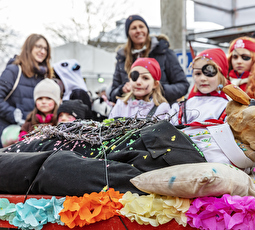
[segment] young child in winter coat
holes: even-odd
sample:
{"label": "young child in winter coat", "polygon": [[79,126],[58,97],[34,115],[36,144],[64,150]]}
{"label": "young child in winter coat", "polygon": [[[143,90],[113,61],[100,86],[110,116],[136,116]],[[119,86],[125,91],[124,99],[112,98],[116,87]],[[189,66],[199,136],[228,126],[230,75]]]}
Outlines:
{"label": "young child in winter coat", "polygon": [[61,95],[59,86],[54,80],[46,78],[37,84],[34,90],[34,96],[35,106],[32,112],[29,113],[24,124],[22,125],[19,136],[19,140],[23,140],[22,136],[23,136],[32,131],[40,124],[47,124],[56,125],[57,123],[57,111],[61,100],[60,95]]}
{"label": "young child in winter coat", "polygon": [[61,105],[59,107],[57,112],[57,116],[58,124],[61,123],[71,122],[77,119],[91,119],[92,117],[92,113],[87,104],[86,106],[81,100],[77,99],[74,100],[69,100],[63,101]]}
{"label": "young child in winter coat", "polygon": [[116,104],[113,108],[108,118],[127,117],[145,118],[149,115],[150,117],[155,116],[160,119],[164,119],[169,118],[170,107],[168,103],[161,93],[161,86],[160,82],[161,74],[161,70],[158,62],[153,58],[138,58],[131,67],[131,70],[129,74],[129,78],[131,87],[131,92],[128,93],[121,98],[118,99]]}
{"label": "young child in winter coat", "polygon": [[251,98],[255,98],[255,43],[255,39],[250,37],[239,37],[231,42],[228,53],[229,72],[228,77],[232,84],[239,86],[242,90],[246,92]]}

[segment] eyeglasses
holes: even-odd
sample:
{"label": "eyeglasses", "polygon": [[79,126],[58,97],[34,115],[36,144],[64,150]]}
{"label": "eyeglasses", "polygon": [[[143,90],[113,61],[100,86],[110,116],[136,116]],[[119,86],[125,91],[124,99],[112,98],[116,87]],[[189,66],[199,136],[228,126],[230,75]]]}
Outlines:
{"label": "eyeglasses", "polygon": [[208,77],[214,77],[218,72],[217,68],[213,65],[211,64],[207,64],[205,65],[201,68],[192,68],[195,69],[201,70],[204,75]]}
{"label": "eyeglasses", "polygon": [[35,47],[41,51],[42,50],[46,50],[44,51],[48,52],[48,48],[46,47],[41,46],[43,45],[39,45],[35,44]]}
{"label": "eyeglasses", "polygon": [[[72,66],[72,70],[75,70],[73,71],[78,70],[80,69],[80,65],[79,64],[75,64]],[[61,66],[66,67],[69,65],[67,62],[63,62],[62,64],[61,62]]]}
{"label": "eyeglasses", "polygon": [[142,74],[151,73],[149,72],[139,73],[138,71],[134,71],[130,73],[130,78],[131,76],[132,81],[135,81],[133,82],[137,81],[138,78],[140,74]]}
{"label": "eyeglasses", "polygon": [[241,54],[238,55],[234,54],[233,56],[232,54],[232,59],[237,60],[240,55],[242,59],[242,60],[247,61],[248,61],[252,58],[250,56],[243,54],[239,55]]}

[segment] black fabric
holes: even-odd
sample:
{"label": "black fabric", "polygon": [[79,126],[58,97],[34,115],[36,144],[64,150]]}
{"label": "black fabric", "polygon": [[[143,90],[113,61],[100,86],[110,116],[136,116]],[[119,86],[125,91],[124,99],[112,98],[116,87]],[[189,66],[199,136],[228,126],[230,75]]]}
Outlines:
{"label": "black fabric", "polygon": [[[85,158],[79,154],[69,151],[59,151],[48,158],[39,172],[34,185],[31,191],[34,194],[44,194],[64,196],[66,195],[75,196],[82,196],[86,193],[99,192],[107,185],[106,179],[105,160]],[[128,164],[111,161],[107,161],[107,168],[109,179],[109,187],[121,192],[131,191],[133,193],[143,194],[142,192],[135,188],[129,180],[142,173],[138,169]]]}
{"label": "black fabric", "polygon": [[[84,141],[80,140],[76,140],[70,141],[56,137],[51,137],[53,138],[35,138],[34,140],[30,140],[28,141],[24,140],[10,146],[6,149],[6,151],[11,152],[18,152],[16,151],[25,152],[36,152],[53,150],[57,150],[58,148],[62,150],[71,150],[79,153],[86,157],[92,158],[96,156],[102,151],[102,146],[100,145],[92,145]],[[117,136],[115,139],[108,140],[109,146],[114,144],[118,138]]]}
{"label": "black fabric", "polygon": [[36,176],[40,168],[43,163],[52,152],[51,150],[46,152],[35,152],[31,153],[25,152],[14,153],[12,152],[7,153],[3,152],[0,152],[0,193],[21,194],[26,194],[27,191],[30,185]]}
{"label": "black fabric", "polygon": [[72,91],[70,95],[70,100],[78,99],[82,100],[84,104],[88,106],[91,111],[92,104],[91,103],[91,99],[89,95],[85,90],[79,89],[75,89],[73,90]]}
{"label": "black fabric", "polygon": [[[5,193],[17,193],[24,194],[38,172],[35,182],[30,192],[34,194],[44,194],[65,196],[70,195],[82,196],[84,193],[99,192],[107,185],[104,155],[100,145],[91,145],[84,141],[79,140],[70,141],[56,137],[45,139],[36,137],[32,140],[24,140],[4,149],[0,156],[0,192]],[[134,130],[104,142],[107,159],[107,168],[110,187],[124,193],[128,191],[135,193],[143,194],[128,181],[132,178],[144,172],[179,164],[207,162],[197,147],[187,136],[178,130],[167,121],[160,121],[157,123],[144,127],[139,130]],[[99,154],[98,159],[93,159]]]}
{"label": "black fabric", "polygon": [[158,107],[159,106],[154,105],[152,109],[151,109],[147,115],[146,119],[147,118],[152,118],[152,117],[156,111]]}
{"label": "black fabric", "polygon": [[57,114],[58,119],[61,112],[66,113],[67,113],[71,115],[77,119],[91,119],[92,117],[92,113],[88,105],[84,104],[82,100],[78,99],[75,99],[71,100],[66,100],[61,103],[58,109]]}
{"label": "black fabric", "polygon": [[192,141],[167,121],[161,121],[156,124],[144,128],[139,132],[135,132],[128,138],[124,141],[118,144],[114,149],[114,150],[107,155],[107,160],[113,160],[127,163],[132,165],[141,171],[145,172],[165,167],[179,164],[192,163],[206,162],[205,158],[201,152]]}

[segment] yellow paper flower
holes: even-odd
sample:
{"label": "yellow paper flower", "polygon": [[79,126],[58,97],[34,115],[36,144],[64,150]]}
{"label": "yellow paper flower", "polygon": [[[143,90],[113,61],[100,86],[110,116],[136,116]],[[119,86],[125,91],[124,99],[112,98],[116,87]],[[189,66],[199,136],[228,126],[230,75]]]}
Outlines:
{"label": "yellow paper flower", "polygon": [[137,223],[142,224],[148,225],[149,224],[155,227],[159,226],[160,224],[164,224],[174,219],[181,225],[186,226],[187,224],[187,218],[184,213],[189,209],[190,205],[190,199],[180,198],[176,197],[164,196],[153,194],[140,196],[137,194],[133,194],[130,192],[126,192],[123,196],[119,201],[124,206],[121,210],[117,211],[122,215],[128,218],[132,221],[136,221]]}

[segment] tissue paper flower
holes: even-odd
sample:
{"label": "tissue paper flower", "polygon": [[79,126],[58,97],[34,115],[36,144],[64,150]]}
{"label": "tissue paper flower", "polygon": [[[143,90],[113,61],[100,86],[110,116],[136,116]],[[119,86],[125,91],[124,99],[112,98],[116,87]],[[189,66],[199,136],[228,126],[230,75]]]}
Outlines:
{"label": "tissue paper flower", "polygon": [[63,208],[63,203],[65,199],[66,198],[57,199],[53,196],[50,200],[48,199],[40,199],[38,200],[34,198],[32,198],[28,200],[23,204],[24,203],[17,203],[16,206],[16,215],[10,223],[15,226],[22,229],[30,229],[39,230],[43,228],[43,225],[48,223],[48,222],[61,224],[63,225],[64,224],[59,221],[60,217],[58,214]]}
{"label": "tissue paper flower", "polygon": [[14,218],[16,214],[16,210],[15,205],[14,203],[10,203],[8,199],[4,198],[1,198],[0,201],[0,218],[1,220],[5,220],[9,221],[13,219]]}
{"label": "tissue paper flower", "polygon": [[111,188],[105,192],[98,193],[94,192],[90,194],[85,194],[81,197],[73,196],[74,197],[67,196],[65,201],[63,205],[64,209],[58,214],[61,216],[61,221],[65,223],[69,228],[74,228],[72,227],[78,226],[82,227],[82,226],[97,222],[99,221],[108,219],[115,215],[119,215],[116,212],[117,209],[121,209],[123,207],[119,200],[123,195]]}
{"label": "tissue paper flower", "polygon": [[132,193],[128,191],[124,195],[120,201],[124,207],[118,212],[128,218],[133,222],[134,220],[138,223],[142,225],[143,224],[147,225],[149,224],[155,227],[159,226],[160,224],[164,224],[174,219],[181,225],[186,226],[187,222],[187,218],[184,213],[189,209],[190,205],[190,200],[188,199],[175,197],[156,195],[157,194],[144,195],[140,196],[136,193],[132,194]]}
{"label": "tissue paper flower", "polygon": [[201,229],[220,230],[229,229],[238,230],[240,229],[251,230],[255,229],[255,197],[247,196],[243,197],[237,196],[231,196],[228,194],[224,194],[221,198],[213,197],[208,197],[196,198],[192,203],[190,209],[185,213],[188,218],[188,224],[193,227]]}

